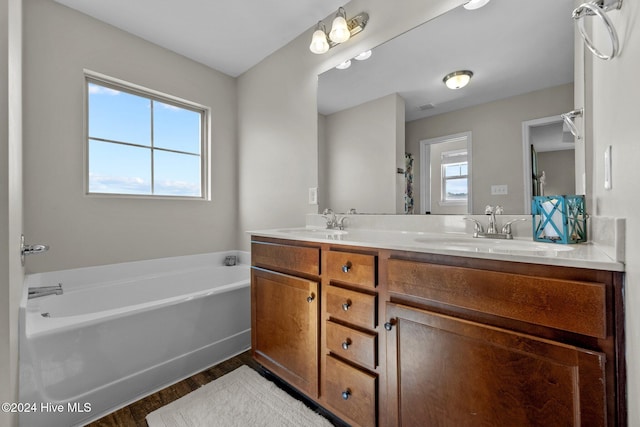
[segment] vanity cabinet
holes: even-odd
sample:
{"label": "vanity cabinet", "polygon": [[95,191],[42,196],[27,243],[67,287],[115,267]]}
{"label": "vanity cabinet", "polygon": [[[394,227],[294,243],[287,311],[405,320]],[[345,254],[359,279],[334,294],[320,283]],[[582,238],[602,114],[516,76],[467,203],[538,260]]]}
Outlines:
{"label": "vanity cabinet", "polygon": [[364,427],[423,426],[625,426],[626,422],[623,297],[622,292],[623,276],[620,272],[343,245],[338,243],[316,243],[255,236],[252,242],[252,353],[258,362],[350,425]]}
{"label": "vanity cabinet", "polygon": [[616,396],[620,392],[616,374],[622,355],[616,352],[615,329],[614,286],[617,276],[612,273],[556,267],[545,267],[514,263],[444,259],[450,265],[433,262],[435,257],[424,256],[425,261],[413,259],[389,259],[387,285],[390,297],[385,306],[388,384],[387,407],[391,426],[474,426],[478,425],[557,426],[595,426],[622,425]]}
{"label": "vanity cabinet", "polygon": [[324,268],[322,297],[322,375],[320,400],[328,409],[353,426],[372,427],[378,425],[378,406],[380,381],[378,330],[378,257],[376,251],[358,248],[349,248],[331,247],[323,251]]}
{"label": "vanity cabinet", "polygon": [[318,396],[319,337],[320,251],[319,247],[261,242],[253,242],[252,247],[251,289],[252,307],[252,355],[257,361],[289,383],[313,398]]}

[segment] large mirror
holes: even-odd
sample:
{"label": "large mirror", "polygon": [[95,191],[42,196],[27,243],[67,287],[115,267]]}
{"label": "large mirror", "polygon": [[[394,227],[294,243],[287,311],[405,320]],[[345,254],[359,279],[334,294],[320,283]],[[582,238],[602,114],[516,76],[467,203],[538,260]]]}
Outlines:
{"label": "large mirror", "polygon": [[[571,16],[573,0],[492,0],[484,7],[474,10],[458,7],[375,48],[367,60],[353,60],[347,69],[332,69],[320,75],[318,85],[319,139],[319,207],[344,212],[352,208],[362,213],[482,214],[486,205],[502,205],[506,214],[524,214],[532,194],[563,194],[575,192],[574,167],[575,141],[562,123],[561,114],[574,109],[573,93],[574,31]],[[465,69],[473,73],[467,86],[453,90],[444,85],[443,79],[447,74]]]}

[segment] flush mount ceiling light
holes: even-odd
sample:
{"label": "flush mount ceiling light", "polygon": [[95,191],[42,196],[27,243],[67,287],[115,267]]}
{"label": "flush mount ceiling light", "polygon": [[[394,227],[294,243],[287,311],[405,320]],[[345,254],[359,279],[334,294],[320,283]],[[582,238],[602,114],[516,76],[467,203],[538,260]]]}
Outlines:
{"label": "flush mount ceiling light", "polygon": [[351,65],[351,60],[347,60],[343,62],[335,67],[336,69],[343,70],[349,68]]}
{"label": "flush mount ceiling light", "polygon": [[344,8],[340,7],[332,23],[332,27],[328,35],[323,21],[319,21],[313,34],[311,43],[309,47],[310,51],[316,54],[321,54],[325,53],[331,48],[339,44],[347,41],[352,37],[361,32],[365,27],[370,17],[365,11],[348,20]]}
{"label": "flush mount ceiling light", "polygon": [[457,71],[447,74],[443,79],[443,81],[448,88],[453,89],[458,89],[462,88],[468,84],[470,80],[473,75],[473,72],[466,70],[460,70],[462,71]]}
{"label": "flush mount ceiling light", "polygon": [[468,10],[473,10],[478,9],[486,5],[490,0],[471,0],[466,3],[465,3],[463,7]]}

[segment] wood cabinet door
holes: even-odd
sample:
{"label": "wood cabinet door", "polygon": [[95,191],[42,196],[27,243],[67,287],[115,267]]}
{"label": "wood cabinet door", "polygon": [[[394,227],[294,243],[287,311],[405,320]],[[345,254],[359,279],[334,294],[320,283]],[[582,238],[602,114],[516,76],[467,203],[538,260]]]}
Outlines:
{"label": "wood cabinet door", "polygon": [[481,324],[392,303],[386,303],[387,321],[393,325],[386,334],[388,362],[388,388],[390,419],[399,426],[521,426],[606,426],[605,358],[604,354]]}
{"label": "wood cabinet door", "polygon": [[260,269],[253,267],[251,275],[252,312],[252,350],[254,358],[260,363],[291,384],[314,398],[318,397],[318,346],[319,342],[318,325],[319,305],[318,282]]}

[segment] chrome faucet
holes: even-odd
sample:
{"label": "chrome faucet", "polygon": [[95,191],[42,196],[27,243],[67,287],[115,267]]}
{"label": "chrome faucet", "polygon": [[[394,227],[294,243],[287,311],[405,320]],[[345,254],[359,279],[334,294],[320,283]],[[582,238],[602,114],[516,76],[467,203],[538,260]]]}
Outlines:
{"label": "chrome faucet", "polygon": [[62,284],[60,283],[55,286],[31,287],[28,288],[28,299],[32,299],[49,295],[62,295],[63,291]]}
{"label": "chrome faucet", "polygon": [[499,215],[503,213],[503,208],[500,206],[495,206],[495,208],[489,205],[487,205],[485,209],[485,214],[490,216],[486,233],[481,223],[477,219],[465,217],[463,219],[474,223],[474,227],[473,238],[513,239],[512,224],[519,221],[525,221],[527,218],[518,218],[509,221],[503,225],[500,232],[498,232],[498,227],[496,219],[496,215]]}
{"label": "chrome faucet", "polygon": [[[347,215],[339,217],[334,213],[332,209],[327,208],[323,212],[323,216],[326,220],[326,229],[336,229],[343,230],[345,226],[343,222],[347,219]],[[348,214],[352,213],[355,213],[355,209],[351,209]]]}
{"label": "chrome faucet", "polygon": [[485,208],[485,214],[489,216],[489,222],[487,232],[489,234],[497,234],[496,218],[495,215],[499,215],[503,213],[503,208],[498,205],[494,207],[487,205]]}

